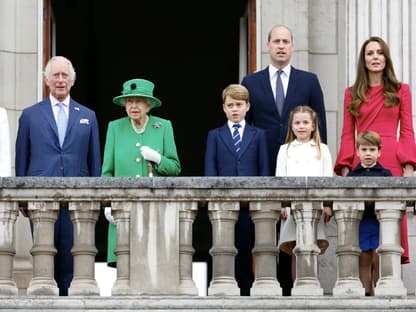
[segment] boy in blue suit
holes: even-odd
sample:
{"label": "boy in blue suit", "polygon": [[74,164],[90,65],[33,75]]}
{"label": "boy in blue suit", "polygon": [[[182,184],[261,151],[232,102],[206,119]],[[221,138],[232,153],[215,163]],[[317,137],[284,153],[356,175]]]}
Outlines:
{"label": "boy in blue suit", "polygon": [[[226,124],[218,128],[209,131],[207,141],[205,160],[205,176],[267,176],[271,175],[269,164],[267,145],[264,131],[258,128],[251,126],[245,121],[245,117],[250,108],[249,97],[249,92],[244,86],[237,84],[231,84],[224,89],[222,94],[223,106],[224,111],[228,120]],[[250,289],[254,280],[252,256],[251,251],[254,245],[254,225],[250,217],[248,207],[240,207],[240,211],[239,218],[236,224],[236,234],[235,241],[238,252],[236,259],[236,277],[240,290],[240,294],[247,296],[250,294]]]}
{"label": "boy in blue suit", "polygon": [[[15,160],[16,176],[74,177],[101,176],[101,162],[98,125],[95,113],[88,108],[74,101],[70,96],[70,90],[75,81],[75,71],[71,63],[66,57],[56,56],[50,59],[45,69],[45,81],[50,93],[46,99],[23,110],[19,120],[19,124],[16,142],[16,156]],[[54,241],[57,252],[54,265],[56,280],[60,295],[68,295],[68,290],[73,277],[73,258],[71,252],[73,244],[73,227],[67,207],[61,207],[54,229]]]}

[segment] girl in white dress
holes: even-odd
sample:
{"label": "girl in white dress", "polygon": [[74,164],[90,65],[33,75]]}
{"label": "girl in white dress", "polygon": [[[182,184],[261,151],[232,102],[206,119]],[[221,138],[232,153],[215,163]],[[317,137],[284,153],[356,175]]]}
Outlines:
{"label": "girl in white dress", "polygon": [[[287,134],[285,144],[281,146],[277,157],[276,176],[333,176],[333,168],[331,156],[328,146],[321,142],[319,131],[317,114],[310,106],[297,106],[292,111],[289,118],[289,125]],[[292,250],[296,244],[296,226],[290,213],[290,208],[281,208],[281,225],[278,245],[280,250],[287,253],[292,256],[292,278],[294,281],[296,274],[296,260]],[[331,207],[324,205],[322,217],[318,225],[317,231],[318,245],[321,250],[321,254],[325,252],[328,246],[328,242],[324,230],[324,223],[328,222],[332,216]]]}

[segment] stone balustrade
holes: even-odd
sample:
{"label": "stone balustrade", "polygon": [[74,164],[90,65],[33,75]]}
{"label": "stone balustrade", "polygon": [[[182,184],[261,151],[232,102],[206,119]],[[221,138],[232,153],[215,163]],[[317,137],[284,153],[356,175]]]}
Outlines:
{"label": "stone balustrade", "polygon": [[401,279],[400,223],[407,203],[416,201],[416,180],[411,178],[334,178],[240,177],[94,178],[54,178],[12,177],[0,179],[0,296],[17,296],[16,284],[13,278],[13,259],[15,252],[15,224],[19,205],[27,205],[32,223],[33,237],[33,276],[27,291],[28,296],[56,296],[58,292],[53,276],[53,258],[56,253],[53,243],[53,227],[62,204],[69,208],[71,219],[74,225],[74,277],[69,292],[71,296],[99,296],[99,289],[94,278],[94,260],[97,252],[94,239],[96,222],[102,206],[111,206],[117,229],[117,279],[112,289],[112,295],[197,295],[197,290],[192,278],[192,258],[194,251],[192,240],[193,224],[199,205],[207,206],[212,229],[212,278],[208,291],[209,296],[231,296],[240,295],[234,274],[234,259],[237,251],[234,245],[234,229],[241,203],[248,204],[255,227],[255,245],[253,251],[256,275],[251,296],[281,296],[282,292],[276,277],[276,225],[283,202],[291,202],[294,218],[297,223],[297,271],[292,296],[321,296],[323,292],[318,279],[317,260],[319,249],[316,244],[316,225],[322,213],[322,202],[331,201],[338,230],[337,259],[338,267],[333,296],[348,297],[364,297],[364,290],[358,278],[358,225],[364,209],[364,201],[374,201],[377,216],[380,222],[380,278],[375,291],[376,296],[406,296],[406,290]]}

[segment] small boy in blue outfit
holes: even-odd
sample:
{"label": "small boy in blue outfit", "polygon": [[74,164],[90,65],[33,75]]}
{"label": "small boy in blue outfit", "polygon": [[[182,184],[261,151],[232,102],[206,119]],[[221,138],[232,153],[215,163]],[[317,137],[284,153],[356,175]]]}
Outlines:
{"label": "small boy in blue outfit", "polygon": [[[359,244],[362,251],[359,258],[359,275],[367,296],[374,296],[374,287],[378,279],[379,271],[379,259],[376,250],[379,245],[379,223],[375,214],[373,202],[366,202],[362,219],[359,226]],[[381,138],[376,132],[370,131],[365,131],[358,134],[356,142],[356,149],[357,155],[360,159],[361,163],[348,173],[348,176],[392,176],[391,171],[383,167],[377,160],[381,153]]]}
{"label": "small boy in blue outfit", "polygon": [[[266,139],[263,130],[252,126],[246,123],[245,118],[247,112],[250,108],[249,97],[249,92],[245,87],[239,84],[232,84],[223,89],[222,96],[223,110],[228,120],[223,126],[210,130],[208,134],[205,158],[205,176],[271,176]],[[254,246],[254,225],[250,217],[248,207],[240,207],[240,212],[238,220],[235,227],[235,243],[238,253],[236,257],[235,268],[236,279],[240,289],[240,295],[247,296],[250,294],[250,289],[254,280],[252,255],[251,251]]]}

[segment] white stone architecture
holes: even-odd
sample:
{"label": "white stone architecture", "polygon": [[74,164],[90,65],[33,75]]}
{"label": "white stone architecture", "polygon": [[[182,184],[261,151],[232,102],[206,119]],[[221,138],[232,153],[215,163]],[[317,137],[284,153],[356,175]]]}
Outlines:
{"label": "white stone architecture", "polygon": [[[264,68],[268,63],[266,44],[267,33],[274,24],[285,24],[293,31],[295,47],[293,66],[317,73],[323,89],[327,111],[328,143],[334,160],[338,149],[341,134],[344,88],[354,81],[357,56],[362,42],[371,35],[382,36],[390,46],[396,73],[399,79],[410,84],[413,97],[413,109],[415,113],[416,77],[416,0],[256,0],[247,2],[255,4],[256,54],[256,69]],[[43,98],[42,70],[44,59],[44,31],[43,24],[44,4],[50,4],[50,0],[0,0],[0,106],[5,107],[9,115],[11,142],[15,142],[18,118],[22,109]],[[28,251],[31,247],[27,220],[19,217],[17,223],[17,235],[15,264],[16,274],[22,274],[22,284],[28,283],[25,272],[31,272],[31,258]],[[409,237],[411,264],[403,266],[403,280],[409,294],[414,294],[416,286],[416,279],[412,278],[416,272],[416,222],[412,208],[408,207]],[[335,259],[336,225],[333,219],[329,233],[332,238],[330,247],[327,252],[325,258],[320,257],[320,269],[335,277],[336,264],[330,259]],[[335,282],[334,278],[326,279],[322,277],[321,284],[325,293],[332,292]],[[52,40],[60,40],[53,37],[54,33],[52,28]],[[247,64],[242,59],[240,64]]]}

